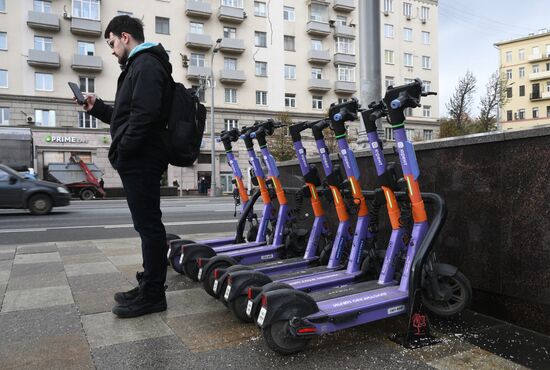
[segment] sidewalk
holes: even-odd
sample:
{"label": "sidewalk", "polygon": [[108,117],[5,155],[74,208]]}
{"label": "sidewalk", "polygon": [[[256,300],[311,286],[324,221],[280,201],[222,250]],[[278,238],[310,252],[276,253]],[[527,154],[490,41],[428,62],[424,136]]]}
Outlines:
{"label": "sidewalk", "polygon": [[[141,254],[137,238],[76,242],[48,243],[0,247],[0,369],[223,369],[228,368],[247,369],[292,367],[302,369],[417,369],[497,369],[550,368],[550,338],[473,312],[466,312],[460,319],[452,321],[433,320],[435,334],[442,340],[442,344],[417,350],[407,350],[387,339],[390,334],[402,331],[405,326],[404,318],[396,318],[347,330],[313,340],[304,353],[288,357],[277,356],[265,346],[256,326],[240,324],[221,304],[207,295],[200,286],[168,268],[168,311],[139,318],[122,320],[111,314],[113,292],[130,289],[135,283],[135,272],[141,269]],[[190,235],[190,239],[200,239],[206,235]]]}

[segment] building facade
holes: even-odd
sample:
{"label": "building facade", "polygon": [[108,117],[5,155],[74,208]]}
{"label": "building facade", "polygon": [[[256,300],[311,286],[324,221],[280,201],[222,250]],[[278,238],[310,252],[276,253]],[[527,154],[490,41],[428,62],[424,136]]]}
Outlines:
{"label": "building facade", "polygon": [[[45,176],[48,163],[66,161],[74,152],[96,164],[105,172],[106,187],[121,185],[118,176],[108,163],[107,155],[110,139],[107,125],[80,111],[73,102],[67,81],[79,82],[82,91],[95,94],[107,101],[113,101],[120,69],[108,46],[104,42],[103,31],[111,18],[120,14],[128,14],[144,20],[146,41],[160,42],[169,52],[175,80],[199,88],[205,105],[210,109],[213,86],[216,134],[226,128],[247,125],[283,113],[294,119],[317,119],[323,117],[331,103],[343,101],[359,94],[359,50],[361,43],[358,24],[359,0],[260,1],[244,0],[120,0],[116,1],[84,0],[0,0],[0,125],[28,126],[32,129],[35,148],[35,167],[40,176]],[[381,0],[382,89],[391,84],[401,84],[418,76],[426,81],[426,88],[436,91],[438,83],[437,32],[437,1],[421,0]],[[199,177],[210,178],[211,162],[210,121],[203,142],[204,151],[195,165],[189,168],[170,167],[168,173],[169,184],[176,178],[183,189],[196,189]],[[423,107],[410,112],[408,133],[412,139],[431,139],[437,136],[438,105],[434,97],[423,100]],[[230,167],[226,164],[223,146],[216,144],[217,183],[226,192],[232,188]],[[248,167],[245,148],[238,143],[235,152],[243,169]],[[350,126],[350,136],[357,136],[358,124]],[[386,130],[387,139],[392,139],[391,130]]]}
{"label": "building facade", "polygon": [[499,116],[501,127],[505,130],[526,128],[550,123],[550,32],[546,30],[541,30],[535,34],[531,34],[526,37],[500,42],[495,44],[499,51],[501,75],[506,77],[508,84],[506,95],[507,99],[505,105],[500,109]]}

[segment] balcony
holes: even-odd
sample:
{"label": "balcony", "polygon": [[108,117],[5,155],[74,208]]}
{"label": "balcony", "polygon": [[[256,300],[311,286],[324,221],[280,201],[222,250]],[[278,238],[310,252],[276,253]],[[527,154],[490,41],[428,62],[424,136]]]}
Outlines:
{"label": "balcony", "polygon": [[210,49],[212,46],[212,40],[210,35],[200,34],[188,33],[187,36],[185,45],[189,48],[193,49],[206,50]]}
{"label": "balcony", "polygon": [[36,67],[49,68],[60,68],[60,58],[59,53],[50,51],[43,51],[41,50],[29,49],[27,61],[28,65]]}
{"label": "balcony", "polygon": [[546,100],[550,99],[550,92],[534,92],[530,94],[530,100],[533,101]]}
{"label": "balcony", "polygon": [[335,27],[334,36],[337,37],[355,38],[355,28],[353,27],[342,25],[336,25]]}
{"label": "balcony", "polygon": [[540,54],[530,55],[528,57],[528,61],[531,62],[536,62],[548,60],[550,59],[550,53],[541,53],[543,54],[538,53]]}
{"label": "balcony", "polygon": [[309,35],[316,36],[324,37],[331,33],[331,30],[329,25],[330,24],[317,21],[309,21],[307,24],[307,32]]}
{"label": "balcony", "polygon": [[329,51],[330,50],[310,50],[308,53],[307,59],[309,63],[316,64],[325,64],[329,63],[331,59],[331,55]]}
{"label": "balcony", "polygon": [[28,27],[39,30],[50,31],[56,31],[56,32],[60,30],[60,22],[59,15],[55,14],[46,13],[30,11],[28,13],[27,23]]}
{"label": "balcony", "polygon": [[341,53],[337,53],[335,54],[334,55],[334,63],[335,65],[339,64],[352,65],[356,66],[356,60],[355,55],[345,54]]}
{"label": "balcony", "polygon": [[96,72],[100,72],[102,69],[102,61],[101,57],[97,56],[85,55],[74,54],[72,58],[71,67],[72,69],[77,71]]}
{"label": "balcony", "polygon": [[330,82],[329,80],[323,79],[312,79],[314,78],[308,80],[308,89],[309,91],[320,92],[326,92],[330,90],[331,89]]}
{"label": "balcony", "polygon": [[541,71],[543,72],[538,72],[530,74],[529,77],[530,80],[535,80],[550,79],[550,71]]}
{"label": "balcony", "polygon": [[335,83],[334,90],[336,93],[345,94],[353,94],[357,91],[355,82],[340,81],[336,81]]}
{"label": "balcony", "polygon": [[220,82],[221,82],[225,84],[241,84],[245,82],[246,81],[246,77],[244,71],[240,70],[229,70],[225,69],[220,71]]}
{"label": "balcony", "polygon": [[351,12],[356,9],[355,8],[354,0],[334,0],[333,9],[336,11],[347,12]]}
{"label": "balcony", "polygon": [[219,48],[220,52],[226,53],[229,54],[242,54],[245,50],[245,45],[243,40],[241,39],[223,38],[221,44],[220,42]]}
{"label": "balcony", "polygon": [[212,13],[211,3],[209,3],[191,0],[187,0],[186,8],[185,12],[186,16],[209,19]]}
{"label": "balcony", "polygon": [[74,18],[74,16],[71,20],[71,32],[76,35],[80,35],[98,37],[102,35],[101,24],[100,20],[95,20],[79,18]]}
{"label": "balcony", "polygon": [[238,8],[226,6],[220,6],[219,9],[218,20],[230,23],[235,23],[239,24],[243,22],[245,18],[245,14],[243,8]]}
{"label": "balcony", "polygon": [[186,74],[187,79],[192,80],[198,80],[202,77],[209,76],[211,75],[211,68],[206,67],[194,66],[189,66],[187,70],[187,76]]}

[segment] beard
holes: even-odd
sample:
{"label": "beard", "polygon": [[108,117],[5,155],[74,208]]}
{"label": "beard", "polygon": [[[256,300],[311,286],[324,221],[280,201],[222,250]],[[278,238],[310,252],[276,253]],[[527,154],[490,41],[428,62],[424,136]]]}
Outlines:
{"label": "beard", "polygon": [[128,59],[128,51],[124,50],[124,54],[119,57],[118,59],[118,63],[122,66],[124,66],[126,63]]}

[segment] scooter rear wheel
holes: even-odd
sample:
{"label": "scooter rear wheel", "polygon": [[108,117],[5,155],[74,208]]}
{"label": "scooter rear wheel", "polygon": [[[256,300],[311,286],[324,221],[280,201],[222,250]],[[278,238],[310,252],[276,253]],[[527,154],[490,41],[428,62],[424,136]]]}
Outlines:
{"label": "scooter rear wheel", "polygon": [[226,268],[233,265],[227,261],[222,260],[215,263],[211,265],[207,271],[203,271],[204,275],[203,286],[204,290],[211,296],[215,298],[219,298],[219,294],[215,293],[213,289],[215,279],[214,275],[214,271],[219,268]]}
{"label": "scooter rear wheel", "polygon": [[275,352],[284,355],[290,355],[301,351],[306,347],[310,340],[310,338],[299,338],[294,336],[290,333],[289,320],[282,320],[272,323],[272,324],[262,328],[262,335],[268,346],[271,349]]}
{"label": "scooter rear wheel", "polygon": [[248,303],[248,295],[239,295],[232,301],[228,303],[228,307],[239,320],[244,323],[250,323],[254,322],[254,318],[247,316],[246,311]]}
{"label": "scooter rear wheel", "polygon": [[443,299],[436,299],[429,294],[428,291],[429,287],[425,287],[422,291],[422,300],[426,308],[431,312],[436,315],[444,318],[453,316],[463,311],[469,305],[472,295],[472,289],[468,279],[458,270],[453,276],[438,276],[439,284],[445,295]]}

